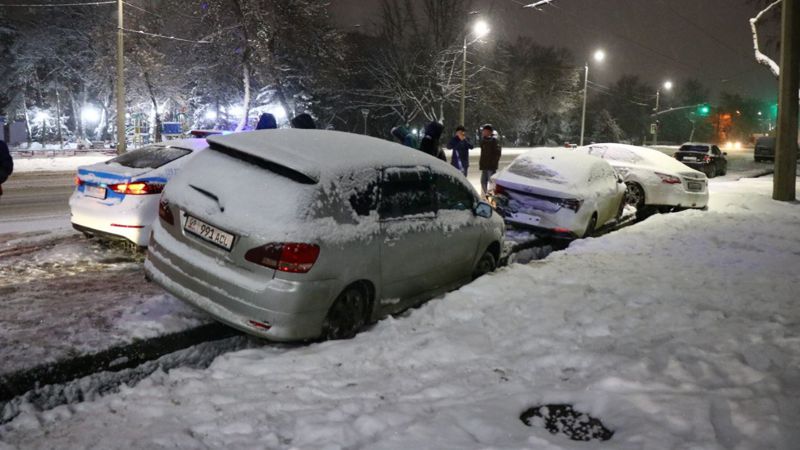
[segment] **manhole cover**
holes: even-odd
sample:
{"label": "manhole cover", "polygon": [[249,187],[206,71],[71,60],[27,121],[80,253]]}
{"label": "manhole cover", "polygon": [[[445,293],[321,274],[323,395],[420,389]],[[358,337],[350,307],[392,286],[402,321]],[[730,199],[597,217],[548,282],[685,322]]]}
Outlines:
{"label": "manhole cover", "polygon": [[613,437],[614,432],[605,427],[601,421],[588,414],[575,410],[571,404],[549,404],[548,405],[536,406],[527,410],[520,415],[520,420],[527,426],[538,426],[543,427],[554,434],[561,434],[575,441],[591,441],[595,440],[606,441]]}

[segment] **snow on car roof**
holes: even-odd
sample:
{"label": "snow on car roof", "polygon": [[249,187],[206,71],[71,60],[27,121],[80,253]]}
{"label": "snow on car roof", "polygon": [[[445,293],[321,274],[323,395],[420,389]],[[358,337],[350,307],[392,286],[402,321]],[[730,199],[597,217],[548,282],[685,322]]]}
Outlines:
{"label": "snow on car roof", "polygon": [[695,172],[695,171],[677,160],[657,150],[653,149],[625,144],[613,143],[602,143],[600,144],[593,144],[586,147],[587,149],[591,147],[596,148],[600,147],[622,149],[630,151],[642,159],[642,161],[635,164],[641,166],[648,166],[654,168],[659,168],[663,170],[671,170],[682,173],[685,172]]}
{"label": "snow on car roof", "polygon": [[206,139],[198,138],[189,138],[185,139],[181,139],[171,140],[155,144],[153,144],[159,146],[172,147],[176,147],[194,151],[202,150],[208,147],[208,143]]}
{"label": "snow on car roof", "polygon": [[447,164],[422,152],[381,139],[350,133],[326,130],[286,129],[271,129],[225,135],[208,136],[208,140],[212,148],[216,146],[233,149],[286,167],[319,181],[323,173],[338,173],[360,168],[388,166],[416,165],[435,166],[440,170],[455,171]]}
{"label": "snow on car roof", "polygon": [[609,164],[598,157],[562,148],[535,148],[516,158],[509,167],[504,170],[498,175],[496,179],[524,186],[535,186],[546,189],[551,192],[573,193],[580,194],[585,193],[591,170],[599,163],[607,166]]}

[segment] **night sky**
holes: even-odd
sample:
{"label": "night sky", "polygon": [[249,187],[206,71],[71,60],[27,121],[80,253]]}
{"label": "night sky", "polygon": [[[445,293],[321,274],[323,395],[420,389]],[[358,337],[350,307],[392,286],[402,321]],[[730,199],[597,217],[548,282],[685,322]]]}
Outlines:
{"label": "night sky", "polygon": [[[692,77],[699,79],[715,92],[728,91],[769,100],[776,98],[777,81],[766,68],[754,63],[749,18],[757,14],[759,8],[746,0],[557,0],[539,10],[525,9],[521,5],[534,2],[523,0],[474,0],[473,5],[492,26],[494,36],[512,40],[520,35],[530,36],[539,44],[563,46],[571,50],[580,64],[598,48],[603,48],[608,56],[603,65],[593,65],[590,80],[607,85],[623,74],[636,74],[656,86],[669,79],[677,83],[682,79]],[[334,16],[343,30],[359,24],[365,30],[378,19],[379,1],[331,0]],[[765,38],[776,35],[776,24],[763,30]]]}

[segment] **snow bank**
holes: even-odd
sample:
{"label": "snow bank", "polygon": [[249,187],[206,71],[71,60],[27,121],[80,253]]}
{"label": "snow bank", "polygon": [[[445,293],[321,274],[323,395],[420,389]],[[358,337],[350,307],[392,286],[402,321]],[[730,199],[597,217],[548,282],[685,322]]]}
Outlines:
{"label": "snow bank", "polygon": [[[355,339],[296,347],[270,346],[222,355],[206,370],[180,369],[151,376],[136,386],[91,402],[56,408],[44,413],[26,412],[0,430],[0,440],[24,448],[403,448],[690,449],[736,449],[795,448],[800,439],[800,308],[797,301],[797,268],[800,261],[800,206],[770,200],[771,179],[713,183],[710,212],[691,211],[654,217],[645,222],[599,238],[582,241],[542,261],[506,268],[398,318],[384,320]],[[569,403],[603,421],[616,435],[606,443],[578,443],[540,429],[526,427],[518,418],[523,410],[541,403]]]}
{"label": "snow bank", "polygon": [[93,154],[84,156],[64,156],[44,158],[40,157],[36,157],[26,158],[14,156],[14,173],[30,172],[59,171],[76,171],[78,166],[90,165],[106,161],[114,157],[102,154]]}

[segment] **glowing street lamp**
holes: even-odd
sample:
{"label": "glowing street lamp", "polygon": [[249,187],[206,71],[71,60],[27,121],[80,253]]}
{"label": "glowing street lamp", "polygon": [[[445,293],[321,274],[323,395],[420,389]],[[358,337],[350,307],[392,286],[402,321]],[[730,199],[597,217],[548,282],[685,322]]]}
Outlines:
{"label": "glowing street lamp", "polygon": [[[459,125],[464,126],[465,122],[466,81],[467,55],[467,47],[471,42],[468,43],[469,33],[465,33],[463,47],[462,81],[461,97],[460,108]],[[489,34],[491,30],[489,24],[483,20],[478,20],[473,26],[472,34],[474,34],[476,38],[472,42],[479,40]]]}
{"label": "glowing street lamp", "polygon": [[[658,112],[660,107],[660,101],[661,89],[664,89],[666,91],[671,91],[673,87],[673,83],[669,80],[664,82],[662,88],[657,89],[656,98],[656,102],[654,110],[654,114]],[[653,129],[653,146],[657,145],[658,133],[659,129],[658,122],[657,120]]]}
{"label": "glowing street lamp", "polygon": [[[588,61],[585,64],[584,91],[583,102],[582,117],[581,121],[580,146],[584,146],[585,126],[586,110],[588,91],[589,65]],[[601,63],[605,60],[606,56],[605,52],[602,50],[596,50],[593,56],[594,60],[598,63]]]}
{"label": "glowing street lamp", "polygon": [[82,108],[81,113],[81,118],[83,122],[91,124],[95,124],[99,122],[101,118],[101,114],[100,110],[91,105],[87,105]]}

